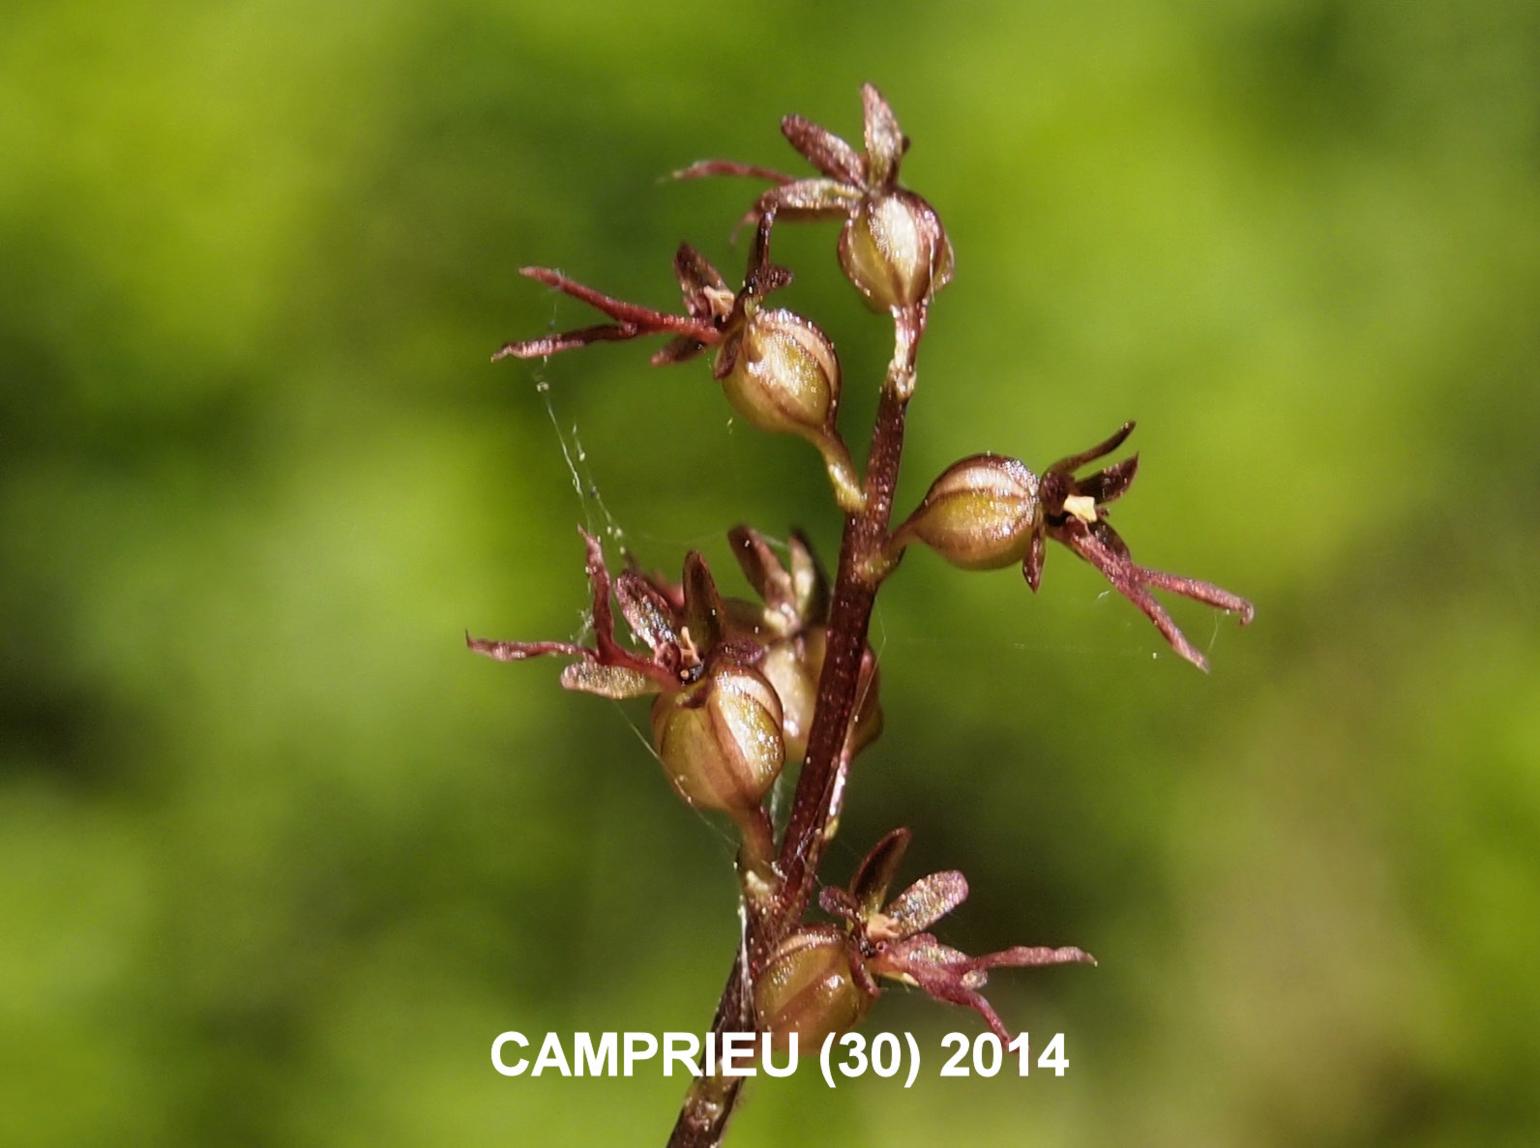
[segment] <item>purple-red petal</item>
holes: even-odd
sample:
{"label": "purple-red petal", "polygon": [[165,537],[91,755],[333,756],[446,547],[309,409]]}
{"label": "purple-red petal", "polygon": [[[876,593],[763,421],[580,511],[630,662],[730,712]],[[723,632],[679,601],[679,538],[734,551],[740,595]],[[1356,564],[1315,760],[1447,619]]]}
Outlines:
{"label": "purple-red petal", "polygon": [[841,138],[821,126],[798,115],[788,115],[781,120],[782,133],[791,145],[821,172],[832,180],[845,184],[860,185],[865,179],[865,166],[859,153]]}

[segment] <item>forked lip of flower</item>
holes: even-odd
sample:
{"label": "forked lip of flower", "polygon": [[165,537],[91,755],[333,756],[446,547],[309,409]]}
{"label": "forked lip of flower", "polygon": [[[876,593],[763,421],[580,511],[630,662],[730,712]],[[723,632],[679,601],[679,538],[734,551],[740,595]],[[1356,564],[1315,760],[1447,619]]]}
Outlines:
{"label": "forked lip of flower", "polygon": [[1040,580],[1044,556],[1040,538],[1051,537],[1096,568],[1116,590],[1144,613],[1178,655],[1206,673],[1209,664],[1151,593],[1151,588],[1161,589],[1237,615],[1240,625],[1248,625],[1255,616],[1252,602],[1211,583],[1139,565],[1133,559],[1130,550],[1108,520],[1106,506],[1122,497],[1131,486],[1138,471],[1139,455],[1135,454],[1080,478],[1073,472],[1116,451],[1134,430],[1135,422],[1127,421],[1108,438],[1082,452],[1058,460],[1045,470],[1039,489],[1043,515],[1035,528],[1038,536],[1023,562],[1023,574],[1035,591]]}
{"label": "forked lip of flower", "polygon": [[650,646],[651,658],[645,658],[625,648],[615,638],[611,601],[612,585],[599,540],[581,529],[587,555],[586,569],[591,589],[594,644],[591,648],[574,642],[548,641],[526,642],[466,637],[468,648],[499,661],[520,661],[547,655],[562,655],[580,659],[563,672],[562,683],[565,687],[615,698],[632,697],[678,689],[696,676],[696,669],[688,663],[663,599],[632,571],[621,574],[617,597],[633,632]]}
{"label": "forked lip of flower", "polygon": [[886,947],[868,966],[872,974],[916,986],[937,1001],[967,1007],[979,1014],[1002,1041],[1008,1042],[1015,1038],[980,990],[987,984],[988,970],[1001,967],[1037,967],[1075,963],[1095,965],[1096,961],[1090,954],[1076,947],[1017,947],[973,957],[940,943],[932,935],[921,933]]}
{"label": "forked lip of flower", "polygon": [[979,1013],[994,1032],[1008,1042],[1012,1037],[992,1007],[979,991],[987,982],[988,970],[999,967],[1026,967],[1072,963],[1097,963],[1086,951],[1073,947],[1015,947],[975,957],[945,945],[925,930],[961,904],[969,894],[965,877],[958,871],[942,871],[919,879],[880,909],[876,908],[904,855],[910,836],[907,829],[896,829],[879,841],[858,867],[848,888],[827,887],[819,894],[823,910],[844,920],[854,956],[871,974],[917,987],[938,1001],[965,1006]]}
{"label": "forked lip of flower", "polygon": [[600,342],[626,341],[650,335],[672,335],[672,340],[650,358],[654,366],[689,360],[717,343],[742,324],[746,305],[791,283],[791,271],[769,262],[768,227],[761,229],[756,238],[742,288],[733,293],[718,270],[689,244],[682,244],[675,255],[674,268],[686,314],[680,315],[630,303],[590,288],[553,268],[534,266],[520,267],[519,273],[593,307],[613,321],[506,344],[492,355],[491,360],[540,358]]}
{"label": "forked lip of flower", "polygon": [[[493,363],[509,358],[538,358],[604,341],[626,341],[643,335],[670,334],[689,343],[696,352],[719,339],[718,325],[708,316],[670,314],[623,301],[594,290],[551,268],[529,266],[520,268],[520,274],[582,301],[614,320],[610,323],[575,329],[533,339],[507,343],[492,355]],[[689,356],[681,353],[675,355],[675,361]]]}

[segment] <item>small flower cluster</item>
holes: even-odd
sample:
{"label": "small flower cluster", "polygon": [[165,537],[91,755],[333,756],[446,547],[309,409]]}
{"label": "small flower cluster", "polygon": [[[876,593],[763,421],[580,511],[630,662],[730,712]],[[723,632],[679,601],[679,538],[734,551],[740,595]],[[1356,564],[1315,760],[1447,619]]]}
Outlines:
{"label": "small flower cluster", "polygon": [[[575,658],[560,675],[563,687],[614,699],[652,696],[652,745],[672,787],[689,806],[727,814],[742,830],[746,865],[763,886],[774,855],[766,798],[786,763],[798,764],[805,753],[826,646],[829,599],[827,578],[803,535],[792,534],[784,563],[764,535],[741,525],[728,533],[732,551],[759,601],[723,597],[701,554],[688,553],[679,584],[631,567],[611,578],[598,539],[585,533],[594,645],[560,641],[526,642],[466,637],[470,649],[499,661],[520,661],[549,654]],[[861,706],[846,738],[843,767],[878,736],[882,726],[875,657],[868,649]],[[616,638],[613,597],[635,643],[628,647]]]}
{"label": "small flower cluster", "polygon": [[883,556],[884,565],[895,565],[910,542],[921,541],[954,565],[967,570],[997,569],[1019,563],[1032,592],[1039,590],[1047,538],[1053,538],[1098,569],[1116,589],[1147,615],[1179,655],[1204,671],[1208,664],[1149,591],[1153,586],[1238,615],[1242,626],[1252,621],[1254,610],[1248,601],[1213,584],[1138,565],[1108,520],[1107,506],[1127,492],[1137,472],[1137,454],[1080,479],[1073,472],[1115,451],[1135,428],[1129,421],[1104,442],[1049,465],[1041,479],[1017,459],[986,453],[967,457],[950,466],[935,480],[919,506],[893,534]]}
{"label": "small flower cluster", "polygon": [[789,143],[821,173],[821,178],[800,179],[760,167],[719,160],[703,161],[675,173],[677,179],[719,175],[744,175],[768,179],[777,185],[760,196],[749,215],[764,224],[778,216],[802,219],[844,219],[838,247],[839,261],[848,279],[875,309],[900,313],[923,306],[952,279],[953,253],[937,212],[925,199],[898,185],[899,165],[910,144],[888,104],[874,86],[863,86],[865,154],[830,131],[797,115],[786,116],[780,126]]}
{"label": "small flower cluster", "polygon": [[841,377],[835,346],[815,324],[789,310],[765,306],[767,296],[791,282],[790,272],[769,262],[770,220],[761,223],[742,287],[733,292],[719,271],[687,243],[676,251],[675,270],[685,305],[685,315],[658,312],[603,295],[549,268],[524,267],[521,273],[595,307],[615,322],[504,345],[492,359],[539,357],[601,341],[625,340],[646,335],[671,335],[670,341],[650,358],[654,366],[687,361],[714,347],[712,374],[736,412],[758,429],[799,436],[814,445],[823,457],[839,505],[849,513],[862,508],[862,493],[854,465],[836,426]]}
{"label": "small flower cluster", "polygon": [[878,977],[917,987],[937,1001],[963,1006],[978,1012],[992,1031],[1008,1044],[1012,1035],[982,993],[990,969],[1097,962],[1080,948],[1018,947],[974,957],[942,944],[926,930],[965,901],[970,890],[963,874],[953,869],[920,878],[889,902],[886,895],[911,840],[908,828],[890,831],[863,859],[847,888],[825,887],[819,905],[841,924],[808,925],[789,934],[772,955],[756,987],[755,1005],[759,1023],[784,1043],[793,1032],[801,1043],[819,1044],[828,1034],[856,1026],[880,994]]}

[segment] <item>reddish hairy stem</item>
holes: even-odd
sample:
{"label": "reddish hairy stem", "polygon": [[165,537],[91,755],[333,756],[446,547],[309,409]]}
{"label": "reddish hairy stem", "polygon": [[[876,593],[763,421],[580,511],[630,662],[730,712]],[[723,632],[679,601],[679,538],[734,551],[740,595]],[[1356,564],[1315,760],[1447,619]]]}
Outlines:
{"label": "reddish hairy stem", "polygon": [[828,632],[828,643],[813,726],[780,856],[783,881],[783,922],[794,925],[807,907],[824,843],[824,829],[846,736],[858,703],[862,660],[878,584],[867,572],[887,539],[902,448],[906,407],[891,379],[896,371],[913,375],[913,342],[901,338],[901,347],[880,398],[875,431],[868,460],[864,512],[846,519]]}
{"label": "reddish hairy stem", "polygon": [[[895,351],[880,398],[866,472],[864,510],[846,517],[828,630],[828,643],[808,745],[778,861],[782,882],[774,911],[760,922],[751,914],[747,950],[750,976],[744,976],[744,950],[740,948],[717,1008],[712,1032],[743,1031],[755,1027],[748,987],[779,940],[800,922],[808,907],[825,842],[825,830],[848,729],[860,699],[861,667],[871,614],[880,581],[870,574],[887,538],[903,443],[907,395],[912,391],[918,342],[924,326],[923,309],[895,315]],[[668,1144],[670,1148],[715,1148],[721,1140],[741,1090],[743,1077],[698,1077],[689,1090]]]}

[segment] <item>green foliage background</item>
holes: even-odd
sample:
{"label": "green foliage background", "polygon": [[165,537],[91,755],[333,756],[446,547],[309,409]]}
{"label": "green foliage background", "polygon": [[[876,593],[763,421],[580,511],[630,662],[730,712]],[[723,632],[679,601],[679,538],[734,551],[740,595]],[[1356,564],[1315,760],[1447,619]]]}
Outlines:
{"label": "green foliage background", "polygon": [[[832,552],[837,528],[812,451],[735,425],[702,367],[649,371],[638,348],[603,347],[536,368],[485,361],[500,342],[587,317],[514,274],[520,263],[549,262],[623,295],[670,304],[672,245],[686,236],[735,269],[729,234],[748,184],[658,184],[661,173],[707,154],[791,164],[775,123],[793,109],[854,134],[861,80],[882,85],[915,142],[905,176],[942,210],[959,255],[925,347],[901,502],[957,455],[992,448],[1041,464],[1137,417],[1144,472],[1117,520],[1142,560],[1233,585],[1260,605],[1253,629],[1179,609],[1216,667],[1208,679],[1170,658],[1139,616],[1060,550],[1035,600],[1014,575],[964,576],[916,553],[887,590],[878,622],[889,730],[861,767],[830,879],[895,823],[915,828],[912,872],[960,866],[976,888],[947,935],[965,948],[1076,942],[1100,955],[1100,969],[998,974],[993,999],[1012,1024],[1069,1039],[1066,1079],[922,1081],[755,1086],[732,1142],[1342,1145],[1532,1145],[1540,1119],[1540,732],[1536,562],[1540,336],[1540,10],[1520,1],[780,5],[274,2],[11,4],[0,48],[0,1081],[0,1142],[33,1145],[660,1144],[683,1088],[680,1080],[501,1080],[486,1061],[497,1031],[701,1029],[737,934],[727,840],[673,799],[629,726],[644,713],[558,691],[552,665],[496,666],[466,654],[460,635],[568,636],[584,603],[575,521],[605,521],[591,489],[575,495],[560,442],[581,439],[586,480],[647,562],[672,569],[691,545],[724,564],[726,526],[803,524]],[[777,251],[800,275],[788,298],[837,337],[846,369],[849,435],[861,443],[888,336],[837,275],[831,227],[786,231]],[[893,991],[872,1019],[929,1041],[975,1020]]]}

